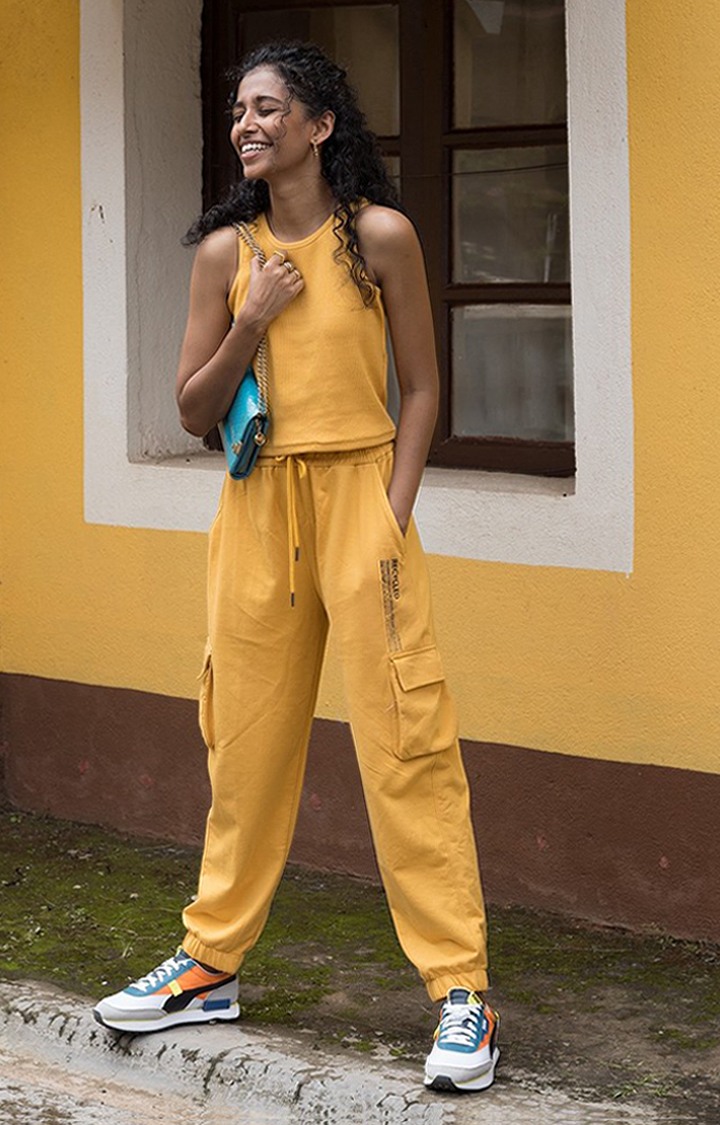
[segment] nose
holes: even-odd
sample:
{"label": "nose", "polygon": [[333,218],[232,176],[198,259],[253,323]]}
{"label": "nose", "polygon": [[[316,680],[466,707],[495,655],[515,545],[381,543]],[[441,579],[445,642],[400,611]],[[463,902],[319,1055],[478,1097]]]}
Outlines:
{"label": "nose", "polygon": [[251,108],[247,108],[241,117],[236,120],[236,124],[239,129],[240,135],[244,136],[249,133],[253,133],[257,128],[257,118],[255,113]]}

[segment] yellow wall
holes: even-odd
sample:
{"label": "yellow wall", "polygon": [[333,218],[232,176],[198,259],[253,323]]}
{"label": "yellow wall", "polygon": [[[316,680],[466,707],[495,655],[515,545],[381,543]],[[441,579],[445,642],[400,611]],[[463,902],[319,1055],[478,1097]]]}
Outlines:
{"label": "yellow wall", "polygon": [[[717,288],[720,229],[716,219],[720,161],[720,72],[713,54],[720,37],[720,5],[704,0],[680,10],[674,0],[630,0],[628,11],[632,224],[633,348],[636,417],[636,562],[632,576],[545,568],[515,567],[436,557],[431,559],[440,638],[460,707],[464,736],[586,756],[719,772],[720,405],[717,388],[720,323]],[[77,2],[57,0],[50,21],[40,0],[4,0],[0,17],[2,139],[5,151],[1,201],[6,278],[2,303],[4,428],[0,451],[3,528],[3,668],[8,671],[192,697],[204,628],[204,536],[84,525],[82,513],[82,329]],[[320,713],[328,717],[344,716],[337,669],[331,659],[321,690]]]}

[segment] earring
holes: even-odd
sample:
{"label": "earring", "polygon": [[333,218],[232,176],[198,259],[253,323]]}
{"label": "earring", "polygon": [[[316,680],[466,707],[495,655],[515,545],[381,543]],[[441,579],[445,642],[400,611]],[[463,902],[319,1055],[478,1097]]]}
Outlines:
{"label": "earring", "polygon": [[314,157],[317,158],[319,157],[319,146],[317,140],[311,141],[311,145]]}

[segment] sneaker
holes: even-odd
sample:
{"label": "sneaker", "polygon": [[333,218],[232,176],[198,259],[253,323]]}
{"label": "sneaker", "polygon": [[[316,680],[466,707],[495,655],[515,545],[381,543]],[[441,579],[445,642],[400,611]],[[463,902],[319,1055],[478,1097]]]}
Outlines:
{"label": "sneaker", "polygon": [[208,970],[182,950],[155,969],[123,990],[100,1001],[93,1010],[94,1018],[104,1026],[115,1030],[137,1033],[159,1030],[180,1024],[236,1019],[239,1015],[237,975]]}
{"label": "sneaker", "polygon": [[442,1008],[433,1047],[426,1060],[424,1084],[434,1090],[475,1091],[486,1089],[493,1083],[499,1050],[496,1044],[499,1025],[499,1014],[490,1008],[479,994],[463,988],[452,988]]}

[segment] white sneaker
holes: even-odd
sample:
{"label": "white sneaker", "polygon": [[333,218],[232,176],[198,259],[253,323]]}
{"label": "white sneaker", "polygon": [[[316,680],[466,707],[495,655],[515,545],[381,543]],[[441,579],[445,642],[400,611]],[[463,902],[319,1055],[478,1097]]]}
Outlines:
{"label": "white sneaker", "polygon": [[426,1060],[424,1084],[435,1090],[476,1091],[488,1088],[494,1079],[499,1050],[496,1044],[500,1020],[499,1014],[489,1007],[480,995],[463,988],[452,988],[442,1008],[433,1047]]}
{"label": "white sneaker", "polygon": [[236,1019],[239,1015],[237,975],[209,970],[189,956],[185,951],[179,950],[177,954],[123,990],[100,1001],[93,1010],[95,1019],[106,1027],[121,1031],[141,1033],[163,1029],[180,1024]]}

